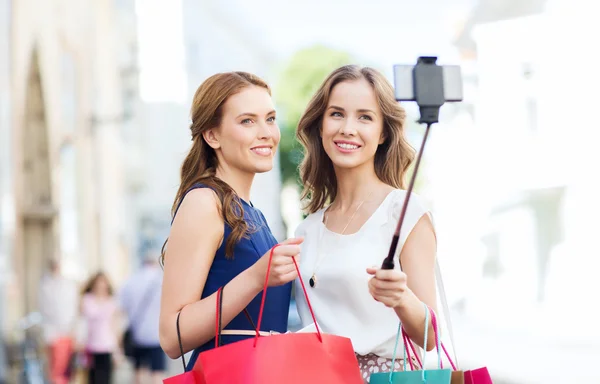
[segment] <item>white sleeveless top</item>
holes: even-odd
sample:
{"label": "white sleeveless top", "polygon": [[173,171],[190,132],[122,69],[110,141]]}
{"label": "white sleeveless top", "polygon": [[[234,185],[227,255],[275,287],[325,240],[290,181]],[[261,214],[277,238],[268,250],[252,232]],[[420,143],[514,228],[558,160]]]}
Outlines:
{"label": "white sleeveless top", "polygon": [[[323,223],[324,208],[312,214],[301,223],[296,231],[296,235],[306,238],[301,246],[300,271],[318,324],[325,333],[340,335],[351,339],[355,352],[361,355],[372,353],[385,358],[392,358],[399,320],[394,310],[374,300],[368,289],[368,282],[371,277],[366,271],[366,267],[380,267],[388,252],[406,194],[405,190],[393,190],[384,200],[372,215],[355,234],[341,235],[327,229]],[[398,256],[409,234],[422,216],[429,213],[420,197],[412,193],[401,231],[395,262],[397,268],[399,268]],[[298,278],[295,282],[295,296],[302,326],[306,327],[314,322],[309,310]],[[309,281],[314,272],[317,280],[316,288],[310,288]],[[402,351],[402,339],[397,350]],[[315,266],[320,263],[319,267],[314,271]]]}

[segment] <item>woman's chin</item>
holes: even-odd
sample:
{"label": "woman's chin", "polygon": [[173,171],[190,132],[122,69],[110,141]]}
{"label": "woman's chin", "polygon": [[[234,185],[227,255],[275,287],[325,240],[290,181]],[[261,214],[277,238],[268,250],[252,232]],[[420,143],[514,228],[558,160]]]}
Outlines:
{"label": "woman's chin", "polygon": [[342,158],[344,159],[332,159],[332,161],[334,168],[342,169],[346,170],[355,168],[360,166],[363,162],[359,161],[356,159]]}
{"label": "woman's chin", "polygon": [[273,168],[273,164],[272,162],[270,163],[254,164],[254,172],[258,174],[261,173],[265,173],[271,171]]}

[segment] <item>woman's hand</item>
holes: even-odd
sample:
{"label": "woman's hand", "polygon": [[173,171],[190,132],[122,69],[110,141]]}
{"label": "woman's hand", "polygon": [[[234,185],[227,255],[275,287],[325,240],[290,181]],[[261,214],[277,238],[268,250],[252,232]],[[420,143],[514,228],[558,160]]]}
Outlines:
{"label": "woman's hand", "polygon": [[[300,254],[300,245],[303,241],[303,238],[290,238],[281,243],[274,249],[268,281],[268,287],[284,285],[296,279],[298,276],[293,259],[295,257],[297,261]],[[269,250],[251,267],[254,275],[256,284],[262,289],[265,281],[271,250]]]}
{"label": "woman's hand", "polygon": [[373,276],[368,282],[369,291],[375,300],[378,301],[391,308],[397,308],[401,306],[409,291],[407,283],[407,275],[398,269],[385,270],[378,268],[372,267],[367,269],[367,273]]}

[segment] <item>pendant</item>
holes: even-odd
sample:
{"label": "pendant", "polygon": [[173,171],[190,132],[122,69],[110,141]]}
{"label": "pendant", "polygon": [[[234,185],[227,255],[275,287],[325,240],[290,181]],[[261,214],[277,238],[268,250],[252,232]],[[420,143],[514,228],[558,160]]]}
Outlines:
{"label": "pendant", "polygon": [[309,280],[309,284],[311,288],[314,288],[316,285],[316,277],[314,273],[311,278]]}

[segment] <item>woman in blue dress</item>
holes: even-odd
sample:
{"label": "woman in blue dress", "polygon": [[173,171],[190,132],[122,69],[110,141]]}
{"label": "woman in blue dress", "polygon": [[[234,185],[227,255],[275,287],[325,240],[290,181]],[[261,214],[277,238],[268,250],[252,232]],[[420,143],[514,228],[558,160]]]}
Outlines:
{"label": "woman in blue dress", "polygon": [[191,110],[192,147],[181,168],[181,183],[173,205],[173,222],[168,240],[163,248],[162,260],[164,267],[160,320],[160,345],[170,358],[177,358],[181,355],[176,326],[178,315],[183,352],[194,350],[189,366],[193,366],[200,352],[215,347],[216,291],[223,287],[222,320],[222,345],[255,336],[253,325],[257,323],[262,289],[267,277],[269,286],[261,329],[263,335],[286,332],[292,282],[297,276],[292,257],[299,255],[301,239],[288,239],[274,250],[270,275],[266,276],[270,250],[277,243],[262,213],[252,205],[249,199],[250,191],[255,174],[270,171],[280,136],[269,86],[260,78],[244,72],[230,72],[215,75],[207,79],[196,91]]}

